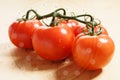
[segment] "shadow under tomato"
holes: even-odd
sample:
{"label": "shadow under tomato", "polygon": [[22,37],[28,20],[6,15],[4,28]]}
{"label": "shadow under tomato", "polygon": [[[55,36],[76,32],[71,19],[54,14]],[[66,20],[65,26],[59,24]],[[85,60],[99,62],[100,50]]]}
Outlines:
{"label": "shadow under tomato", "polygon": [[50,61],[44,60],[37,55],[33,50],[27,50],[18,48],[14,48],[11,52],[11,55],[13,59],[13,61],[15,68],[16,68],[32,71],[41,70],[56,69],[57,69],[60,63],[56,62],[52,62]]}
{"label": "shadow under tomato", "polygon": [[33,50],[29,50],[17,48],[12,48],[11,51],[11,56],[13,60],[13,64],[15,68],[22,70],[32,71],[47,70],[53,69],[55,72],[55,74],[56,80],[91,80],[99,75],[100,75],[100,74],[102,71],[102,69],[92,71],[88,71],[81,68],[76,65],[75,64],[72,60],[68,58],[68,59],[58,62],[53,62],[45,60],[44,60],[37,55]]}
{"label": "shadow under tomato", "polygon": [[56,72],[56,74],[57,80],[91,80],[101,74],[102,70],[102,69],[95,70],[93,71],[89,71],[79,67],[76,65],[75,64],[73,61],[68,61],[67,63],[66,61],[62,63],[58,68]]}

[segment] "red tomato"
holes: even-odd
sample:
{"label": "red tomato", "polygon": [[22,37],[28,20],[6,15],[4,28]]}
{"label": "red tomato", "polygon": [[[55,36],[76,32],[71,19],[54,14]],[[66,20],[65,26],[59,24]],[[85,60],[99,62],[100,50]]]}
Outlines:
{"label": "red tomato", "polygon": [[72,31],[75,35],[76,36],[80,33],[82,32],[85,27],[85,24],[79,22],[75,20],[69,19],[71,20],[66,20],[60,21],[62,22],[58,24],[66,24]]}
{"label": "red tomato", "polygon": [[22,48],[33,48],[32,43],[32,42],[31,38],[34,31],[36,29],[43,24],[38,20],[28,20],[26,21],[17,21],[13,23],[10,25],[9,29],[8,33],[9,31],[9,37],[12,43],[16,46]]}
{"label": "red tomato", "polygon": [[74,61],[78,64],[76,65],[80,65],[79,66],[88,70],[95,70],[101,68],[102,68],[109,63],[112,58],[114,51],[114,43],[112,39],[107,35],[99,35],[97,36],[83,35],[84,36],[78,35],[73,44],[72,49],[72,53]]}
{"label": "red tomato", "polygon": [[47,60],[51,60],[53,61],[65,59],[67,57],[71,54],[71,51],[72,43],[75,37],[71,30],[67,27],[65,25],[61,26],[60,25],[58,26],[50,27],[44,28],[46,27],[37,29],[33,35],[32,39],[33,47],[37,54],[41,56],[43,58]]}
{"label": "red tomato", "polygon": [[75,35],[76,37],[79,33],[83,33],[82,32],[85,27],[85,24],[79,22],[75,20],[68,20],[67,25],[69,26],[67,27],[71,27],[70,28],[73,32]]}

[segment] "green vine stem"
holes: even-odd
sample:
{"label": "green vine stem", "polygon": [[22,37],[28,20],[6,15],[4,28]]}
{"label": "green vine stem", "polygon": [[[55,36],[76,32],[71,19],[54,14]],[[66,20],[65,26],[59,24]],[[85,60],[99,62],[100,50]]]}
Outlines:
{"label": "green vine stem", "polygon": [[[86,25],[86,27],[88,29],[88,35],[98,35],[102,33],[102,30],[101,27],[100,27],[99,31],[97,33],[95,33],[95,27],[98,25],[101,24],[101,21],[99,19],[94,19],[94,17],[89,14],[82,14],[82,15],[77,15],[77,16],[66,16],[66,11],[63,8],[61,8],[54,11],[54,12],[51,13],[43,16],[40,16],[40,18],[39,19],[47,18],[47,17],[51,17],[52,16],[53,17],[49,26],[56,26],[58,24],[56,23],[55,18],[57,17],[57,18],[60,18],[61,19],[62,18],[62,19],[73,19],[81,23],[83,23]],[[87,17],[91,19],[88,21],[87,20],[81,20],[79,18],[81,18],[81,17]],[[63,15],[57,12],[61,10],[63,11]],[[98,20],[96,21],[96,20]],[[98,21],[98,22],[97,22]]]}
{"label": "green vine stem", "polygon": [[66,12],[64,8],[58,8],[60,9],[56,9],[55,11],[48,14],[41,16],[39,16],[36,18],[40,20],[45,18],[52,17],[54,14],[54,12],[63,11],[63,15],[66,15]]}
{"label": "green vine stem", "polygon": [[[41,16],[35,11],[36,10],[31,9],[27,11],[26,16],[26,17],[21,19],[25,20],[29,20],[30,11],[31,13],[32,11],[35,15],[36,19],[40,20],[45,18],[52,17],[53,15],[53,19],[52,20],[53,22],[51,22],[52,25],[54,22],[54,19],[56,17],[62,18],[65,19],[73,19],[85,24],[89,25],[90,26],[91,25],[89,21],[84,21],[77,18],[79,17],[83,17],[87,16],[90,17],[90,21],[93,21],[94,19],[91,15],[87,14],[80,15],[74,16],[66,16],[66,12],[64,8],[59,8],[55,10],[55,11],[45,15]],[[59,11],[63,11],[63,15],[57,12]]]}
{"label": "green vine stem", "polygon": [[50,25],[51,26],[56,26],[57,24],[55,20],[55,18],[57,14],[58,13],[54,12],[53,15]]}
{"label": "green vine stem", "polygon": [[[69,19],[73,19],[82,23],[86,24],[90,26],[93,24],[89,23],[95,19],[90,15],[88,14],[83,15],[71,16],[61,15],[60,13],[56,13],[56,12],[52,15],[59,18]],[[92,19],[89,21],[84,21],[77,18],[79,17],[83,17],[84,16],[88,16]]]}
{"label": "green vine stem", "polygon": [[40,17],[40,16],[35,10],[32,9],[28,10],[26,14],[26,18],[24,19],[29,20],[29,16],[30,12],[33,12],[34,13],[36,18]]}
{"label": "green vine stem", "polygon": [[[32,19],[40,17],[40,16],[35,10],[31,9],[27,11],[26,15],[22,16],[22,18],[16,20],[21,21],[32,20]],[[29,16],[32,11],[35,15],[34,17],[30,18],[29,17]]]}
{"label": "green vine stem", "polygon": [[66,10],[63,8],[58,8],[60,9],[56,9],[53,13],[54,15],[54,12],[57,12],[61,10],[63,11],[63,15],[66,15]]}
{"label": "green vine stem", "polygon": [[[80,15],[74,16],[70,16],[62,15],[59,13],[54,12],[52,21],[51,22],[50,26],[54,26],[56,24],[54,20],[55,20],[55,17],[57,17],[65,19],[72,19],[76,20],[80,22],[88,25],[91,26],[91,24],[89,22],[93,21],[94,19],[91,15],[87,14]],[[77,18],[82,17],[86,17],[86,16],[90,17],[90,21],[88,22],[89,21],[84,21]]]}
{"label": "green vine stem", "polygon": [[58,9],[53,12],[52,13],[52,19],[50,25],[50,26],[54,26],[57,25],[57,22],[55,22],[55,18],[58,12],[58,11],[62,10],[63,11],[63,15],[66,15],[66,13],[65,9],[61,8]]}
{"label": "green vine stem", "polygon": [[[97,25],[101,24],[100,20],[98,18],[97,21],[94,19],[94,17],[89,14],[85,14],[73,16],[67,16],[66,14],[66,10],[63,8],[59,8],[54,11],[48,14],[41,16],[34,10],[32,9],[28,10],[25,16],[24,16],[19,20],[27,20],[36,19],[40,20],[46,18],[52,17],[52,18],[51,22],[49,26],[53,26],[57,25],[58,22],[55,21],[55,18],[64,19],[68,19],[66,20],[72,19],[77,21],[81,23],[84,23],[85,24],[88,31],[89,36],[90,35],[94,35],[95,33],[94,33],[95,31],[94,30]],[[30,13],[32,12],[36,15],[32,18],[28,18],[30,17]],[[89,19],[90,20],[86,20],[85,18],[85,20],[79,19],[82,17],[88,17]],[[97,34],[96,32],[97,36],[99,34],[101,34],[102,30],[101,27],[98,32]],[[62,15],[60,12],[59,14],[59,11],[63,11]]]}
{"label": "green vine stem", "polygon": [[[20,21],[24,21],[22,20],[26,21],[24,20],[30,20],[34,18],[38,19],[39,20],[46,18],[51,17],[53,16],[54,12],[62,11],[63,11],[63,15],[66,15],[66,12],[64,8],[59,8],[57,9],[53,12],[45,15],[41,16],[33,9],[28,10],[26,14],[27,15],[25,15],[21,18],[17,20]],[[35,15],[33,18],[29,18],[29,16],[32,11]]]}

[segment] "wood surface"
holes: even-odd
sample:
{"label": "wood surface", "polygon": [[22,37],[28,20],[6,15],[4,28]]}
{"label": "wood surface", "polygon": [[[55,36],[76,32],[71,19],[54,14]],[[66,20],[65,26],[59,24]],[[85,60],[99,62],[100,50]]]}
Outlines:
{"label": "wood surface", "polygon": [[[40,79],[45,80],[89,80],[93,79],[102,73],[102,69],[97,70],[93,71],[88,71],[83,69],[79,67],[73,62],[71,58],[68,58],[65,60],[57,62],[48,61],[44,60],[38,56],[35,52],[36,51],[31,50],[21,49],[14,46],[10,43],[8,44],[2,44],[2,46],[0,46],[0,74],[2,74],[2,76],[0,78],[2,77],[2,79],[7,80],[10,78],[12,80],[16,80],[14,79],[21,80],[33,80],[35,76],[37,79],[38,80]],[[9,77],[6,77],[7,76]]]}

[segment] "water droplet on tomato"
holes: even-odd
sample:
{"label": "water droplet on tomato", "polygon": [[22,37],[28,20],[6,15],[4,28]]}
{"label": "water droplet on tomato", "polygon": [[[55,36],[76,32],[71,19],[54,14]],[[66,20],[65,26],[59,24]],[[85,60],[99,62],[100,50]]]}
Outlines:
{"label": "water droplet on tomato", "polygon": [[63,34],[67,34],[67,31],[65,29],[61,29],[61,31]]}
{"label": "water droplet on tomato", "polygon": [[90,64],[94,65],[96,62],[94,59],[91,59],[90,62]]}
{"label": "water droplet on tomato", "polygon": [[92,49],[91,48],[87,48],[86,51],[89,55],[92,51]]}
{"label": "water droplet on tomato", "polygon": [[103,38],[98,39],[103,43],[105,43],[109,40]]}
{"label": "water droplet on tomato", "polygon": [[24,43],[22,42],[20,42],[19,45],[19,47],[24,47]]}
{"label": "water droplet on tomato", "polygon": [[72,27],[72,24],[70,23],[68,23],[67,26]]}
{"label": "water droplet on tomato", "polygon": [[41,27],[37,24],[35,24],[33,25],[37,28]]}
{"label": "water droplet on tomato", "polygon": [[76,26],[76,24],[72,22],[72,26]]}
{"label": "water droplet on tomato", "polygon": [[12,39],[16,39],[17,38],[17,34],[16,33],[12,33],[11,37]]}
{"label": "water droplet on tomato", "polygon": [[103,45],[101,43],[97,43],[97,47],[101,47]]}

